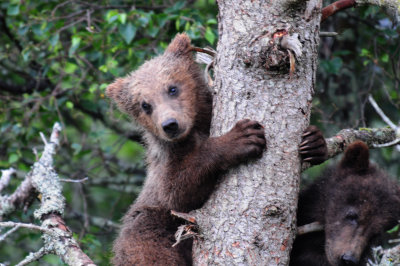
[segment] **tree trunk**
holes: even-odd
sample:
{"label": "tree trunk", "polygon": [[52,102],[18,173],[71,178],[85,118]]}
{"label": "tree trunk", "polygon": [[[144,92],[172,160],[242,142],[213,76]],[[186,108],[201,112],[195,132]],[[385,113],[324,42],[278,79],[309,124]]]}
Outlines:
{"label": "tree trunk", "polygon": [[[248,118],[256,120],[266,127],[267,149],[261,159],[231,170],[223,179],[217,190],[203,208],[195,213],[201,234],[194,244],[194,264],[202,265],[286,265],[296,229],[295,219],[301,169],[298,148],[303,130],[308,126],[317,64],[321,0],[301,1],[219,0],[219,40],[215,67],[214,100],[212,135],[220,135],[228,131],[239,119]],[[296,36],[296,32],[303,47],[295,62],[295,71],[291,71],[294,65],[289,63],[290,53],[293,59],[294,49],[290,52],[283,47],[282,35]]]}

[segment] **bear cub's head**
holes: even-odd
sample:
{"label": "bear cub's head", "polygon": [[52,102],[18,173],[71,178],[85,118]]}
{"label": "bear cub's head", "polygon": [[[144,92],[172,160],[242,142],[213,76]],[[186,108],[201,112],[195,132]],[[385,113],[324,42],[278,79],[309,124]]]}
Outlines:
{"label": "bear cub's head", "polygon": [[166,141],[178,141],[186,138],[191,132],[198,122],[210,119],[211,102],[211,95],[205,83],[200,69],[194,61],[191,51],[190,38],[185,34],[178,34],[169,45],[163,54],[146,62],[137,70],[123,78],[119,78],[107,87],[106,92],[107,96],[113,99],[121,110],[135,119],[138,124],[144,128],[146,132],[153,134],[157,138]]}
{"label": "bear cub's head", "polygon": [[327,200],[325,216],[325,251],[327,258],[331,265],[361,265],[370,251],[370,246],[374,244],[374,240],[387,230],[396,225],[397,221],[400,217],[399,209],[400,203],[400,195],[399,186],[387,176],[384,172],[377,168],[369,162],[369,150],[367,145],[359,140],[351,144],[346,150],[343,158],[328,182],[330,187],[335,189],[328,189],[326,196]]}

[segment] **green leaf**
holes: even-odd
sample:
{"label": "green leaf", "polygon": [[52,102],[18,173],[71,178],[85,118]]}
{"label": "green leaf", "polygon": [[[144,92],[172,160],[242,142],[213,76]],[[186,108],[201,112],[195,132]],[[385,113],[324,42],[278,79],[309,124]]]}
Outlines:
{"label": "green leaf", "polygon": [[109,84],[103,83],[101,84],[99,89],[104,92],[108,85]]}
{"label": "green leaf", "polygon": [[122,14],[118,14],[118,19],[121,24],[125,24],[126,23],[127,15],[126,13],[120,13]]}
{"label": "green leaf", "polygon": [[211,44],[214,44],[215,38],[215,36],[211,28],[209,27],[206,28],[205,36],[206,40]]}
{"label": "green leaf", "polygon": [[364,48],[361,50],[361,52],[360,56],[369,57],[371,57],[372,56],[370,51]]}
{"label": "green leaf", "polygon": [[77,36],[74,36],[72,37],[71,46],[69,50],[69,57],[73,57],[72,56],[78,48],[80,44],[81,40],[81,38]]}
{"label": "green leaf", "polygon": [[382,54],[381,60],[382,62],[387,63],[389,60],[389,55],[388,54],[384,54],[383,56]]}
{"label": "green leaf", "polygon": [[179,31],[180,25],[180,21],[181,21],[179,17],[177,20],[176,18],[175,24],[176,30]]}
{"label": "green leaf", "polygon": [[171,13],[179,11],[185,6],[185,1],[179,1],[175,3],[172,7],[165,9],[165,13]]}
{"label": "green leaf", "polygon": [[386,232],[390,234],[391,233],[393,233],[399,230],[399,225],[396,225],[396,226]]}
{"label": "green leaf", "polygon": [[71,101],[67,101],[66,103],[66,107],[69,109],[73,109],[74,105]]}
{"label": "green leaf", "polygon": [[119,28],[119,32],[127,44],[130,44],[131,42],[135,36],[137,28],[130,22],[124,25],[120,25]]}
{"label": "green leaf", "polygon": [[29,28],[29,26],[20,26],[18,29],[17,33],[19,34],[17,35],[24,35],[28,32]]}
{"label": "green leaf", "polygon": [[11,16],[15,16],[19,14],[19,5],[9,5],[7,9],[7,15]]}
{"label": "green leaf", "polygon": [[71,148],[74,149],[74,155],[77,155],[82,149],[82,145],[78,143],[73,143],[72,145],[71,143]]}
{"label": "green leaf", "polygon": [[98,88],[98,84],[92,84],[89,88],[89,92],[92,93],[94,93]]}
{"label": "green leaf", "polygon": [[17,154],[13,153],[9,156],[8,163],[9,161],[9,165],[10,164],[14,163],[18,161],[19,157]]}
{"label": "green leaf", "polygon": [[106,19],[108,23],[112,23],[113,22],[119,18],[118,14],[119,16],[119,14],[118,10],[110,10],[106,15]]}
{"label": "green leaf", "polygon": [[21,52],[22,57],[25,62],[28,62],[29,60],[30,52],[31,51],[27,48],[25,49]]}
{"label": "green leaf", "polygon": [[59,35],[58,33],[53,35],[52,35],[49,40],[49,42],[53,48],[58,42],[59,40]]}
{"label": "green leaf", "polygon": [[217,24],[217,20],[213,18],[212,19],[208,19],[207,22],[208,25]]}
{"label": "green leaf", "polygon": [[67,62],[65,65],[64,71],[66,72],[64,73],[70,74],[74,73],[77,69],[78,67],[77,65],[73,63]]}

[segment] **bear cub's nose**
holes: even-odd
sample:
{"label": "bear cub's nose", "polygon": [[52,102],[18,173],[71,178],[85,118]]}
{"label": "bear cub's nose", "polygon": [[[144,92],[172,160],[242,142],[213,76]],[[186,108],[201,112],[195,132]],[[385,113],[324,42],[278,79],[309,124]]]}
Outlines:
{"label": "bear cub's nose", "polygon": [[352,254],[346,253],[341,256],[341,265],[348,265],[353,266],[358,265],[358,261],[357,260]]}
{"label": "bear cub's nose", "polygon": [[178,134],[179,126],[179,125],[176,119],[172,118],[169,118],[161,124],[162,127],[165,133],[170,137],[174,137]]}

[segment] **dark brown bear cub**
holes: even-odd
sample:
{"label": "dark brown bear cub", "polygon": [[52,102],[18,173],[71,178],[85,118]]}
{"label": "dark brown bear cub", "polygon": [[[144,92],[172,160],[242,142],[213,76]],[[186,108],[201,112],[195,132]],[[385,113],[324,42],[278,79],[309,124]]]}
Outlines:
{"label": "dark brown bear cub", "polygon": [[179,222],[170,216],[170,211],[188,212],[202,206],[213,190],[219,176],[228,169],[252,158],[260,157],[266,145],[263,127],[255,121],[241,120],[225,135],[218,137],[209,137],[212,107],[212,96],[204,81],[202,72],[192,58],[190,40],[184,33],[175,37],[163,55],[146,62],[137,70],[123,78],[119,78],[107,88],[107,95],[117,103],[120,109],[134,118],[139,125],[143,127],[145,141],[147,145],[147,161],[148,165],[147,176],[143,189],[138,198],[124,217],[122,228],[113,248],[115,255],[113,261],[114,265],[191,265],[191,242],[188,241],[173,248],[174,238]]}
{"label": "dark brown bear cub", "polygon": [[[310,186],[300,192],[298,207],[297,222],[299,226],[314,222],[318,222],[324,225],[324,231],[310,233],[298,236],[295,241],[291,255],[290,265],[294,266],[355,265],[365,265],[372,246],[377,244],[379,238],[387,230],[396,225],[400,215],[400,190],[399,185],[388,177],[385,172],[370,163],[369,158],[369,150],[366,144],[360,141],[356,141],[348,146],[341,161],[337,166],[332,168],[323,176]],[[309,153],[313,153],[313,141],[306,141]],[[322,148],[318,143],[317,151]],[[308,138],[313,136],[305,134]],[[321,138],[317,141],[321,144]]]}

